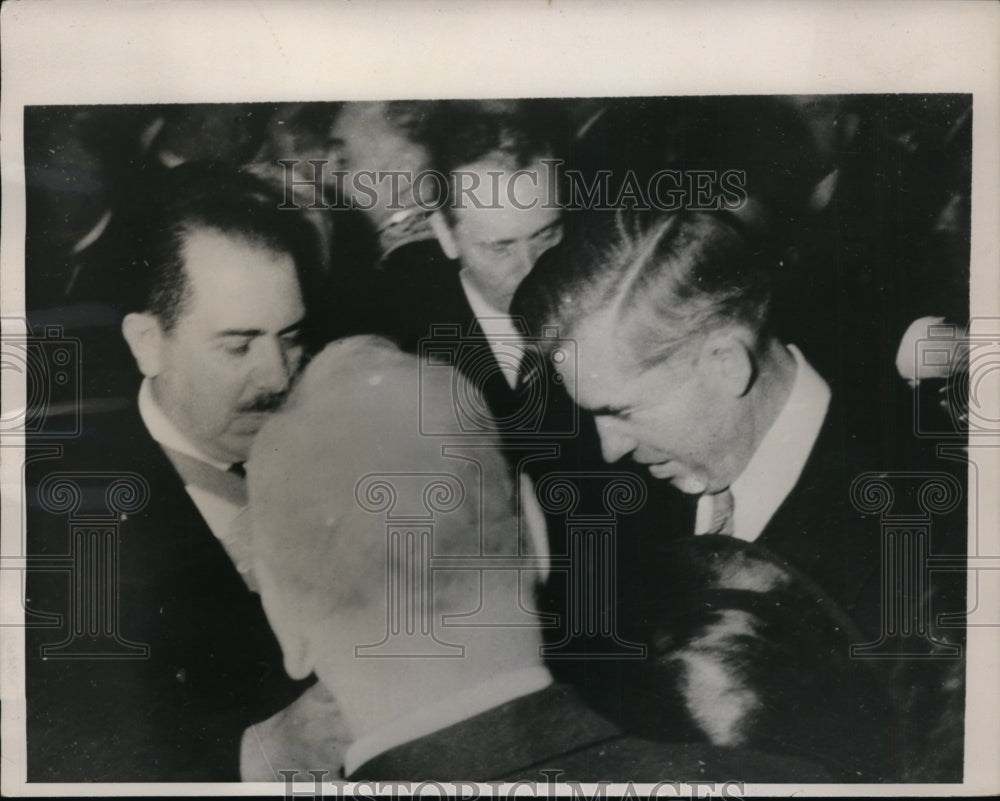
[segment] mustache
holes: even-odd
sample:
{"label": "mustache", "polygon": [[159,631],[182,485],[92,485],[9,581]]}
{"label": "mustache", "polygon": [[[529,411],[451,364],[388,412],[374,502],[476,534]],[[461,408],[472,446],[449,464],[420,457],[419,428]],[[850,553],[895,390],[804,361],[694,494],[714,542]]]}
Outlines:
{"label": "mustache", "polygon": [[244,413],[263,412],[271,412],[275,411],[281,407],[287,398],[287,392],[279,392],[277,393],[269,393],[258,396],[249,401],[238,406],[237,410]]}

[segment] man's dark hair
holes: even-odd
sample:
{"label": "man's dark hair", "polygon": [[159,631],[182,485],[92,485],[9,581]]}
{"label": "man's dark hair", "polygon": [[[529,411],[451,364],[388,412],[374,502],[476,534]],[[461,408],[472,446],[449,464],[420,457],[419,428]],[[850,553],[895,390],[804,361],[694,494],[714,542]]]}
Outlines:
{"label": "man's dark hair", "polygon": [[[659,741],[703,742],[795,757],[821,766],[837,781],[884,781],[895,773],[889,757],[892,703],[881,664],[850,657],[850,643],[865,642],[865,636],[845,611],[821,587],[765,547],[726,536],[680,537],[663,545],[660,579],[643,599],[642,614],[626,624],[629,638],[651,644],[648,659],[611,662],[596,666],[582,689],[598,709],[637,735]],[[613,681],[620,690],[612,695],[599,689]]]}
{"label": "man's dark hair", "polygon": [[[568,134],[568,121],[556,102],[545,100],[519,100],[514,101],[444,101],[437,104],[426,119],[420,138],[427,149],[431,169],[449,179],[444,187],[450,194],[452,173],[492,154],[497,154],[517,170],[542,157],[558,157],[565,151]],[[448,197],[439,199],[439,206],[448,211]]]}
{"label": "man's dark hair", "polygon": [[146,187],[146,200],[138,210],[136,226],[131,241],[132,256],[128,266],[126,311],[145,311],[156,315],[166,332],[172,330],[190,299],[190,283],[184,267],[184,246],[188,236],[195,230],[211,230],[276,252],[290,255],[294,261],[304,303],[315,300],[318,288],[316,270],[318,252],[315,234],[295,212],[279,210],[280,201],[263,182],[254,176],[217,165],[202,163],[186,163],[168,171],[158,179],[155,186]]}
{"label": "man's dark hair", "polygon": [[539,332],[544,326],[557,326],[560,339],[572,338],[580,323],[599,313],[608,315],[639,365],[648,366],[662,361],[691,336],[727,322],[740,322],[762,335],[767,327],[773,259],[768,249],[756,241],[735,216],[725,212],[667,212],[630,209],[575,214],[562,245],[546,253],[518,289],[511,312],[523,316],[532,331]]}

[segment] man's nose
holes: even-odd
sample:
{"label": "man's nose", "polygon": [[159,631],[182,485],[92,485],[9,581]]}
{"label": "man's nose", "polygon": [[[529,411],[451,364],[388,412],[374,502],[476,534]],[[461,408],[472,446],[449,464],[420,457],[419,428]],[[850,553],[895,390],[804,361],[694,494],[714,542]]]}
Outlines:
{"label": "man's nose", "polygon": [[544,248],[539,247],[532,242],[529,241],[525,242],[521,242],[517,248],[516,257],[522,273],[526,275],[532,270],[539,256],[544,252]]}
{"label": "man's nose", "polygon": [[291,368],[287,355],[279,342],[261,336],[258,341],[258,350],[253,370],[253,379],[259,389],[273,393],[285,392],[289,387],[291,376]]}
{"label": "man's nose", "polygon": [[550,238],[539,238],[532,240],[526,244],[526,268],[529,272],[534,266],[545,252],[552,248],[558,243],[559,239],[554,240]]}
{"label": "man's nose", "polygon": [[613,463],[634,451],[638,444],[635,438],[626,433],[613,421],[596,417],[595,422],[600,439],[603,459],[609,463]]}

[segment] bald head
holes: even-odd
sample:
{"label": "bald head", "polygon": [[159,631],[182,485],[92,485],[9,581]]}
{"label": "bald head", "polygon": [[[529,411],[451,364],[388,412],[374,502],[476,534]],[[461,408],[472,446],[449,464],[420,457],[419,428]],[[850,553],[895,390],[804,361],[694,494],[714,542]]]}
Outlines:
{"label": "bald head", "polygon": [[[258,434],[247,466],[254,569],[260,579],[265,605],[277,630],[282,624],[276,617],[325,621],[345,610],[371,610],[384,615],[387,570],[398,567],[387,560],[387,519],[422,520],[433,526],[434,554],[517,554],[518,530],[514,485],[494,434],[477,435],[476,448],[463,448],[457,457],[442,455],[443,446],[463,443],[452,399],[474,392],[462,376],[444,368],[421,372],[417,358],[376,337],[355,337],[332,343],[310,363],[284,408]],[[444,607],[465,607],[478,600],[475,576],[435,575],[436,600]],[[422,435],[421,423],[436,436]]]}

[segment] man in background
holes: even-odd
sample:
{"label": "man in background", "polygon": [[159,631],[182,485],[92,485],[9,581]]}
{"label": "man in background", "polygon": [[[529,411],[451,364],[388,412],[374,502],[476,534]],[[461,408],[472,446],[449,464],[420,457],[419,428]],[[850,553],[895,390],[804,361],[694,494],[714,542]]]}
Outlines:
{"label": "man in background", "polygon": [[509,318],[509,304],[518,285],[531,269],[540,254],[560,241],[562,231],[553,160],[558,156],[559,118],[543,106],[524,101],[498,110],[475,103],[440,103],[425,126],[430,168],[438,178],[421,180],[413,189],[423,202],[437,209],[429,218],[441,249],[450,262],[410,263],[401,249],[392,265],[387,265],[385,301],[394,313],[386,316],[384,333],[396,339],[405,350],[416,350],[419,340],[430,336],[432,326],[456,326],[464,338],[490,342],[496,364],[494,377],[506,379],[487,391],[487,402],[499,401],[506,382],[508,392],[516,383],[518,363],[515,352],[520,333]]}

